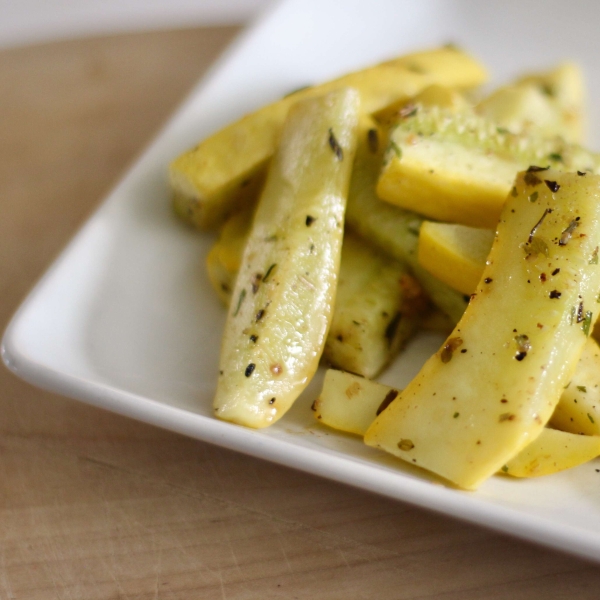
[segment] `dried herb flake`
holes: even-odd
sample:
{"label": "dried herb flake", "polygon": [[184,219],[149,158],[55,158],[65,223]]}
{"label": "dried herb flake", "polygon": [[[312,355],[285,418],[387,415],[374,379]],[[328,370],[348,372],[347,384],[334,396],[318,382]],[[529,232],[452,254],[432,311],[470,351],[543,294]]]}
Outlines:
{"label": "dried herb flake", "polygon": [[235,311],[233,315],[233,316],[237,316],[239,312],[242,303],[246,295],[246,290],[242,288],[242,292],[241,290],[238,300],[238,303]]}

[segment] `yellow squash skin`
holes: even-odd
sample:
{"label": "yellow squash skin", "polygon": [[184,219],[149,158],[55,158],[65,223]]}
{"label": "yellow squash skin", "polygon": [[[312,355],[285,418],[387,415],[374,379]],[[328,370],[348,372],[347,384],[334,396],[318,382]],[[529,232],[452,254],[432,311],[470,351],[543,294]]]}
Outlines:
{"label": "yellow squash skin", "polygon": [[453,288],[467,295],[473,293],[481,277],[494,237],[494,232],[490,230],[470,227],[462,225],[427,221],[423,221],[420,229],[418,247],[418,260],[420,265],[437,278]]}
{"label": "yellow squash skin", "polygon": [[321,423],[335,429],[356,435],[363,436],[378,414],[399,394],[398,390],[368,379],[346,372],[333,369],[327,369],[321,393],[312,406],[315,418]]}
{"label": "yellow squash skin", "polygon": [[194,226],[205,229],[217,227],[239,206],[252,200],[260,191],[268,163],[276,149],[282,126],[290,107],[300,100],[321,95],[345,87],[353,87],[359,91],[361,98],[361,111],[371,113],[397,101],[405,101],[433,83],[462,88],[474,87],[486,81],[487,75],[485,68],[477,61],[465,54],[452,48],[441,48],[412,54],[358,71],[314,87],[306,88],[262,108],[221,129],[175,159],[170,165],[169,174],[174,197],[174,206],[178,215]]}
{"label": "yellow squash skin", "polygon": [[309,382],[317,368],[331,321],[342,242],[344,214],[356,141],[359,105],[359,94],[353,89],[342,89],[318,98],[306,100],[294,106],[285,124],[279,149],[275,156],[259,203],[234,290],[222,343],[219,380],[213,408],[217,417],[257,429],[272,424],[284,414]]}
{"label": "yellow squash skin", "polygon": [[514,193],[509,194],[481,282],[463,317],[440,350],[428,360],[420,372],[401,394],[367,431],[365,442],[440,475],[462,488],[475,489],[541,433],[572,376],[595,319],[600,278],[600,265],[595,261],[600,243],[600,177],[547,170],[518,174]]}
{"label": "yellow squash skin", "polygon": [[584,464],[600,455],[600,437],[574,434],[548,428],[544,428],[541,434],[529,445],[503,467],[501,472],[514,477],[525,478],[549,475]]}

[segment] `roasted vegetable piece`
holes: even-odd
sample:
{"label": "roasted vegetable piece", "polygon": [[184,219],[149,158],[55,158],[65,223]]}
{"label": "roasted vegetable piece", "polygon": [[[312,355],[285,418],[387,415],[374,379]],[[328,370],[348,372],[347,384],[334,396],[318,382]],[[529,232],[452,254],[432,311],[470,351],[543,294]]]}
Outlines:
{"label": "roasted vegetable piece", "polygon": [[480,63],[456,49],[442,48],[413,54],[350,74],[317,86],[299,91],[254,112],[218,131],[174,160],[170,167],[170,178],[176,212],[185,220],[199,228],[213,228],[223,222],[229,214],[260,191],[268,163],[276,148],[283,123],[290,107],[300,100],[321,95],[343,87],[352,87],[360,91],[362,112],[374,112],[396,101],[407,99],[432,83],[462,88],[476,86],[487,80],[487,73]]}
{"label": "roasted vegetable piece", "polygon": [[[422,317],[430,313],[430,305],[420,285],[408,272],[403,264],[376,250],[365,241],[347,232],[344,237],[333,317],[322,357],[324,363],[368,377],[375,377],[394,358],[419,327]],[[229,307],[232,293],[251,225],[251,210],[232,216],[225,225],[218,240],[207,256],[207,268],[212,285],[222,302]]]}
{"label": "roasted vegetable piece", "polygon": [[573,433],[600,436],[600,349],[596,340],[590,337],[585,346],[576,372],[564,391],[560,401],[553,414],[550,423],[554,428]]}
{"label": "roasted vegetable piece", "polygon": [[477,112],[500,126],[515,132],[526,131],[533,128],[548,136],[559,135],[567,141],[575,143],[583,143],[583,123],[588,120],[585,115],[585,96],[583,75],[580,68],[572,63],[565,63],[546,73],[533,74],[519,79],[513,83],[498,89],[479,103],[476,107]]}
{"label": "roasted vegetable piece", "polygon": [[454,289],[468,295],[473,293],[481,277],[494,237],[494,232],[490,230],[470,227],[463,225],[423,221],[420,230],[418,245],[418,256],[419,264],[434,276]]}
{"label": "roasted vegetable piece", "polygon": [[418,329],[421,317],[428,309],[428,302],[419,284],[408,272],[404,265],[375,250],[364,241],[352,235],[345,234],[344,240],[334,313],[331,326],[323,354],[324,363],[371,378],[379,374],[398,353],[407,341]]}
{"label": "roasted vegetable piece", "polygon": [[[365,437],[365,442],[434,472],[464,488],[475,489],[541,433],[572,376],[595,319],[596,299],[600,285],[600,267],[594,259],[600,240],[600,177],[534,169],[518,175],[514,194],[509,195],[483,277],[461,321],[437,353],[431,358],[398,398],[372,424]],[[530,202],[533,191],[539,193],[536,202]]]}
{"label": "roasted vegetable piece", "polygon": [[235,213],[225,222],[217,240],[207,255],[206,262],[207,272],[212,285],[220,299],[225,305],[229,306],[235,283],[251,227],[254,207],[248,207],[244,210]]}
{"label": "roasted vegetable piece", "polygon": [[378,414],[384,410],[400,392],[398,390],[371,380],[360,377],[350,373],[333,369],[327,369],[321,393],[312,406],[315,418],[321,423],[338,430],[363,436]]}
{"label": "roasted vegetable piece", "polygon": [[216,417],[257,428],[270,425],[283,415],[308,383],[317,368],[331,321],[342,241],[344,213],[352,163],[355,151],[359,104],[359,94],[353,89],[344,89],[294,105],[285,124],[279,149],[271,166],[266,184],[256,212],[230,306],[222,344],[219,379],[214,404]]}
{"label": "roasted vegetable piece", "polygon": [[412,111],[417,104],[426,107],[435,106],[446,109],[452,112],[457,112],[467,109],[471,106],[463,94],[458,89],[446,87],[438,84],[434,84],[427,87],[410,99],[397,102],[373,114],[373,118],[380,124],[385,127],[395,124],[401,118]]}
{"label": "roasted vegetable piece", "polygon": [[382,201],[375,195],[375,189],[387,140],[384,127],[379,127],[371,117],[363,116],[360,121],[358,150],[353,170],[346,214],[346,223],[349,228],[378,248],[383,252],[408,265],[412,273],[432,300],[455,324],[463,314],[466,304],[463,294],[457,292],[428,273],[418,262],[417,255],[418,235],[422,217],[413,212],[407,211]]}
{"label": "roasted vegetable piece", "polygon": [[573,434],[548,428],[544,428],[541,434],[506,464],[502,467],[501,472],[514,477],[526,478],[548,475],[578,466],[595,458],[600,455],[600,437]]}
{"label": "roasted vegetable piece", "polygon": [[511,188],[515,173],[532,165],[551,166],[564,171],[594,171],[599,163],[598,155],[557,138],[546,138],[531,132],[524,134],[512,134],[470,111],[456,113],[435,107],[427,108],[418,107],[402,119],[392,133],[381,175],[377,185],[377,193],[382,199],[406,209],[416,211],[435,220],[492,229],[496,225],[506,197]]}
{"label": "roasted vegetable piece", "polygon": [[[341,431],[363,436],[377,415],[381,414],[399,394],[399,390],[342,371],[328,370],[325,377],[321,394],[312,406],[315,417],[320,423]],[[500,469],[501,473],[517,477],[534,477],[551,474],[580,465],[600,455],[600,437],[580,435],[544,428],[541,434]],[[594,373],[592,381],[584,378],[592,373],[585,371],[580,374],[580,379],[589,384],[597,379],[598,375]],[[582,365],[580,360],[577,368],[578,374]]]}

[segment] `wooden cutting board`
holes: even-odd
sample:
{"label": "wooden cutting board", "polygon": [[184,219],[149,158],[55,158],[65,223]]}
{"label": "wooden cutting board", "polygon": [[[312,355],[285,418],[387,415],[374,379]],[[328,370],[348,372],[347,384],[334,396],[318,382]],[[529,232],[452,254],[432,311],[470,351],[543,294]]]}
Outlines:
{"label": "wooden cutting board", "polygon": [[[0,369],[0,599],[103,599],[311,599],[438,599],[449,600],[569,598],[594,599],[600,597],[600,568],[571,557],[540,548],[396,502],[183,437],[38,390]],[[0,327],[4,328],[21,299],[219,53],[239,31],[234,28],[210,28],[72,41],[0,52]]]}

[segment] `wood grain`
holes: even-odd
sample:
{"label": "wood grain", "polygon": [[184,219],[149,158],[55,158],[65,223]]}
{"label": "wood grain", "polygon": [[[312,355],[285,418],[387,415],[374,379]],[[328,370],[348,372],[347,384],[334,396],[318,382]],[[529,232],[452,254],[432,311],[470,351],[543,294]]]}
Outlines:
{"label": "wood grain", "polygon": [[[571,557],[543,549],[393,501],[169,433],[31,388],[3,369],[0,373],[0,599],[214,599],[479,599],[598,598],[600,568]],[[3,328],[21,299],[198,78],[238,31],[232,27],[132,35],[60,43],[0,52],[0,324]]]}

